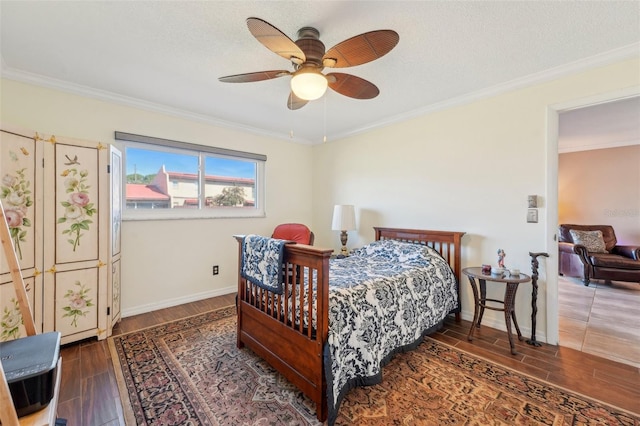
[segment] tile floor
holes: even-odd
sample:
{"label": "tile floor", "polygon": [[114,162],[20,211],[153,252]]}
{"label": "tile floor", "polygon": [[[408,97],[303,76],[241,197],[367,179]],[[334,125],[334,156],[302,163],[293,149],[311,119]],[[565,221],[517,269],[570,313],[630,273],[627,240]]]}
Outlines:
{"label": "tile floor", "polygon": [[586,288],[580,279],[560,276],[558,284],[559,290],[559,337],[560,345],[640,368],[640,284],[615,281],[609,283],[599,280],[592,281]]}

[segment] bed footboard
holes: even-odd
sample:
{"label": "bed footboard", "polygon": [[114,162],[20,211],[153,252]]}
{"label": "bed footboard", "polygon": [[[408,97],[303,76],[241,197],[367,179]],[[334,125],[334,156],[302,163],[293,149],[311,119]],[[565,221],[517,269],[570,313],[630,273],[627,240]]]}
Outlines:
{"label": "bed footboard", "polygon": [[[286,244],[284,251],[283,265],[284,275],[284,293],[280,295],[265,290],[246,280],[238,272],[237,331],[237,344],[239,348],[248,347],[274,367],[316,403],[317,417],[321,422],[327,419],[326,381],[323,366],[323,349],[328,333],[329,258],[333,250],[298,244]],[[242,247],[242,236],[235,236],[239,243],[239,265],[241,265]]]}

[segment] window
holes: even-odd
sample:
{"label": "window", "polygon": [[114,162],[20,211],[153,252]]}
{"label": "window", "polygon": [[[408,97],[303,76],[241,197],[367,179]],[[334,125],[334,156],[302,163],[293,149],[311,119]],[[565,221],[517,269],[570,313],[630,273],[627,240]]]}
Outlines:
{"label": "window", "polygon": [[257,217],[264,216],[264,166],[267,156],[255,154],[125,133],[116,132],[116,140],[124,141],[125,181],[125,219],[155,219],[231,217]]}

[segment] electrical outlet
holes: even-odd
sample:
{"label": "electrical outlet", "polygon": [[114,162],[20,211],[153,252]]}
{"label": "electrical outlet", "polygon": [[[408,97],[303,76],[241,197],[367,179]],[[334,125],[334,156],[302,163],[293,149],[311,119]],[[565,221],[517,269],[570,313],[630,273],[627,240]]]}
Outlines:
{"label": "electrical outlet", "polygon": [[213,268],[213,275],[218,275],[219,273],[219,267],[218,265],[214,265]]}

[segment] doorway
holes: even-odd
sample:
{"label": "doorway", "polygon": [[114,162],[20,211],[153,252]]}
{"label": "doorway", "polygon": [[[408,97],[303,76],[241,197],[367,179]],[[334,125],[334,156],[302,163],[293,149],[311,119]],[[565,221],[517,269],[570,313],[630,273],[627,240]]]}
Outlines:
{"label": "doorway", "polygon": [[[557,197],[550,196],[550,200],[556,200],[555,213],[549,213],[549,233],[555,237],[558,223],[585,223],[610,224],[621,231],[616,234],[631,235],[632,240],[637,240],[637,220],[634,231],[627,229],[634,226],[629,217],[615,217],[638,214],[637,189],[632,189],[630,194],[619,194],[618,202],[610,187],[597,196],[597,177],[591,184],[580,177],[598,175],[587,171],[599,170],[607,176],[606,167],[617,169],[610,163],[617,158],[620,163],[637,160],[640,147],[640,99],[637,88],[631,91],[612,93],[601,97],[553,107],[550,116],[557,118],[556,149],[556,183]],[[633,283],[592,281],[589,287],[585,287],[579,278],[558,276],[556,269],[553,282],[557,287],[553,292],[549,281],[548,300],[554,293],[557,297],[558,344],[623,363],[640,366],[640,329],[640,321],[637,316],[637,307],[640,303],[640,285]],[[600,202],[594,203],[583,202],[593,193]],[[640,184],[637,168],[630,165],[633,177]],[[551,331],[553,309],[549,308],[547,319]],[[550,128],[555,127],[550,119]],[[584,191],[580,192],[582,184]]]}

